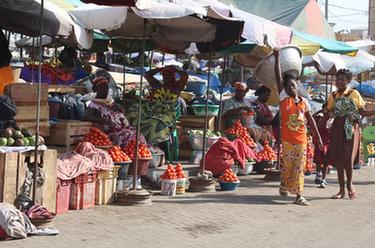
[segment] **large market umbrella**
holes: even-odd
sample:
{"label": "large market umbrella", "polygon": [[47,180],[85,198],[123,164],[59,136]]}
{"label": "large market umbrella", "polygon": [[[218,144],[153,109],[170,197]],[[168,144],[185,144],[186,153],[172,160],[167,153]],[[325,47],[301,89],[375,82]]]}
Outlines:
{"label": "large market umbrella", "polygon": [[[0,0],[0,27],[6,30],[34,37],[39,35],[40,28],[38,27],[41,20],[40,14],[41,0]],[[43,1],[43,34],[53,37],[57,36],[67,38],[74,32],[75,39],[82,47],[89,48],[92,43],[92,35],[78,23],[74,22],[66,10],[46,0],[47,1]]]}
{"label": "large market umbrella", "polygon": [[203,43],[202,46],[213,40],[217,42],[214,46],[218,48],[230,46],[233,42],[238,40],[243,26],[242,21],[224,17],[217,14],[213,10],[200,6],[191,6],[164,1],[148,0],[138,0],[134,8],[125,7],[100,6],[91,4],[82,6],[70,11],[75,20],[82,23],[88,29],[101,29],[107,34],[112,37],[134,38],[138,39],[142,38],[143,19],[147,19],[148,23],[146,31],[146,38],[154,40],[160,48],[165,48],[165,50],[176,52],[182,52],[189,47],[191,41]]}

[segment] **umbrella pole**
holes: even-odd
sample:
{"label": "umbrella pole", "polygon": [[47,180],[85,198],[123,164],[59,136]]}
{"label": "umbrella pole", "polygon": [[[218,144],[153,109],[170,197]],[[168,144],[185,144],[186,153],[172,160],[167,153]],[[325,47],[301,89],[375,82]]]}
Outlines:
{"label": "umbrella pole", "polygon": [[143,29],[143,39],[142,43],[141,60],[141,64],[142,68],[141,68],[140,89],[139,103],[138,110],[137,124],[136,133],[136,139],[135,160],[134,165],[133,184],[133,190],[136,190],[137,174],[139,158],[138,152],[139,148],[140,131],[140,127],[142,106],[142,90],[143,84],[144,64],[144,54],[145,46],[146,26],[146,21],[144,18]]}
{"label": "umbrella pole", "polygon": [[222,76],[222,80],[220,90],[220,104],[218,120],[218,131],[222,130],[221,129],[222,109],[223,104],[222,101],[224,85],[226,81],[226,77],[227,67],[228,67],[227,62],[229,62],[229,59],[227,55],[225,58],[224,56],[224,63]]}
{"label": "umbrella pole", "polygon": [[328,74],[326,74],[326,79],[325,77],[326,81],[325,79],[326,86],[325,84],[326,88],[326,93],[325,91],[326,95],[325,93],[326,99],[327,102],[328,98]]}
{"label": "umbrella pole", "polygon": [[207,86],[206,97],[205,116],[205,120],[203,138],[203,146],[202,151],[203,155],[202,160],[203,160],[202,165],[202,175],[205,169],[206,162],[205,160],[206,154],[205,154],[207,142],[206,141],[207,132],[208,118],[208,112],[209,94],[211,73],[211,69],[212,51],[212,41],[210,44],[210,49],[208,65],[208,71]]}
{"label": "umbrella pole", "polygon": [[[32,75],[31,82],[34,83],[35,79],[34,77],[35,67],[34,61],[32,60],[34,60],[32,57],[31,65],[32,65],[31,69],[32,71]],[[33,57],[35,56],[35,39],[33,36],[32,41],[32,49]]]}
{"label": "umbrella pole", "polygon": [[55,64],[55,81],[57,85],[58,83],[58,61],[57,50],[57,46],[55,42],[54,46],[54,50]]}
{"label": "umbrella pole", "polygon": [[126,67],[125,58],[126,58],[124,55],[123,64],[123,106],[125,106],[125,101],[126,85]]}
{"label": "umbrella pole", "polygon": [[241,68],[241,82],[244,82],[244,69],[242,65]]}
{"label": "umbrella pole", "polygon": [[41,90],[41,76],[42,62],[43,48],[42,43],[43,27],[44,5],[44,0],[41,0],[40,19],[40,26],[39,47],[39,62],[38,73],[37,94],[37,101],[36,122],[36,129],[35,140],[36,138],[35,146],[33,176],[33,190],[32,199],[34,204],[36,204],[36,198],[35,200],[36,193],[36,189],[37,189],[36,185],[38,161],[39,136],[40,120],[40,112]]}

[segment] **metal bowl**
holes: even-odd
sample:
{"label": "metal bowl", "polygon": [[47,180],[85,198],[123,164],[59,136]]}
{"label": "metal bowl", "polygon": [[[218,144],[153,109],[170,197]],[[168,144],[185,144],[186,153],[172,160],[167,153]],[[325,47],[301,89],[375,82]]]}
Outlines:
{"label": "metal bowl", "polygon": [[[199,151],[203,150],[203,137],[201,136],[190,136],[189,138],[191,146],[192,146],[193,150],[198,151]],[[219,137],[206,137],[206,150],[207,150],[215,143],[221,138]]]}

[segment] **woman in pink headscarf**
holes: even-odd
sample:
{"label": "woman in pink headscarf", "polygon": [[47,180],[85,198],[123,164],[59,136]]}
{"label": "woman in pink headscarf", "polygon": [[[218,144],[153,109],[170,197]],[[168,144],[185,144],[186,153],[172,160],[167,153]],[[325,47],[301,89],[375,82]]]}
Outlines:
{"label": "woman in pink headscarf", "polygon": [[[122,107],[117,104],[111,99],[108,98],[108,94],[109,88],[108,83],[108,79],[103,77],[97,77],[93,82],[93,91],[96,92],[96,98],[91,102],[86,110],[84,117],[84,120],[91,121],[96,126],[108,135],[111,140],[114,144],[122,146],[127,144],[131,140],[136,138],[136,132],[135,128],[131,127],[127,119],[124,114]],[[141,135],[141,142],[146,143],[145,139]]]}

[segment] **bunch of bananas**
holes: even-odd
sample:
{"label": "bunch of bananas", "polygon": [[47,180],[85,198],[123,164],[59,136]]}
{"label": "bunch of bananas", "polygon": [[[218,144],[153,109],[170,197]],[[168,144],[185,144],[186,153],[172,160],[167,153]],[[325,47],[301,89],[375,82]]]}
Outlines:
{"label": "bunch of bananas", "polygon": [[152,96],[153,98],[153,100],[163,102],[176,102],[178,97],[176,93],[175,93],[170,90],[163,87],[160,88],[155,90]]}

